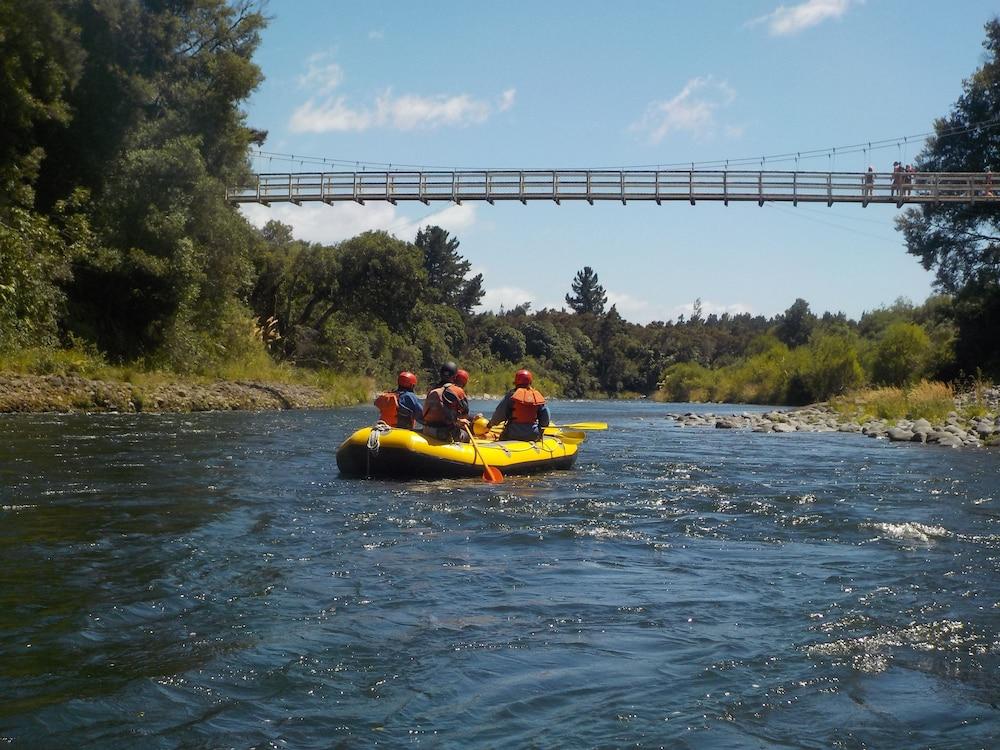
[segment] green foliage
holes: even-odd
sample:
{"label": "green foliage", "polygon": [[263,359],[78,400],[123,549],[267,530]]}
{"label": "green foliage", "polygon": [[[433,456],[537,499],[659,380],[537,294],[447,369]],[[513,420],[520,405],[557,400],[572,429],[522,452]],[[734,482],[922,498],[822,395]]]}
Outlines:
{"label": "green foliage", "polygon": [[571,284],[572,293],[565,296],[566,301],[573,311],[579,314],[585,314],[602,315],[607,299],[604,288],[600,285],[598,276],[591,267],[587,266],[577,272]]}
{"label": "green foliage", "polygon": [[466,279],[472,264],[458,254],[459,239],[450,237],[447,231],[437,226],[428,226],[417,232],[414,245],[423,252],[423,264],[427,273],[430,301],[453,307],[468,316],[478,304],[484,294],[482,273]]}
{"label": "green foliage", "polygon": [[859,359],[856,342],[845,334],[815,334],[809,344],[809,361],[802,378],[810,400],[824,400],[830,397],[859,387],[865,378]]}
{"label": "green foliage", "polygon": [[790,347],[802,346],[809,340],[817,321],[816,316],[810,311],[808,302],[799,297],[778,319],[774,331],[776,337]]}
{"label": "green foliage", "polygon": [[502,325],[495,329],[490,339],[490,351],[495,355],[505,361],[515,363],[523,360],[526,354],[526,341],[523,333],[509,325]]}
{"label": "green foliage", "polygon": [[932,352],[932,347],[930,339],[921,327],[913,323],[899,321],[889,325],[881,335],[876,345],[872,367],[872,374],[874,382],[885,385],[900,386],[915,382],[922,377]]}

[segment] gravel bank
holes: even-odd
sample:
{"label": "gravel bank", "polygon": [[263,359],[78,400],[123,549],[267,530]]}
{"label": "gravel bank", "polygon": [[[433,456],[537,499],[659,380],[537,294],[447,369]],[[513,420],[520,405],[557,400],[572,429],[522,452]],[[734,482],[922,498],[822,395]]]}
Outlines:
{"label": "gravel bank", "polygon": [[956,411],[951,412],[945,420],[933,423],[925,419],[891,421],[880,419],[858,421],[846,418],[822,404],[795,409],[771,411],[763,414],[741,413],[722,414],[706,413],[675,413],[666,415],[685,427],[714,427],[720,429],[747,429],[762,433],[827,432],[857,433],[871,438],[886,439],[893,441],[941,445],[951,447],[979,447],[1000,445],[1000,389],[994,387],[983,399],[987,412],[981,416],[967,418],[960,416],[961,410],[970,400],[967,396],[956,397]]}
{"label": "gravel bank", "polygon": [[320,407],[329,405],[329,399],[322,389],[310,386],[248,381],[219,381],[207,383],[179,382],[141,386],[125,382],[96,380],[76,376],[2,375],[0,379],[0,413],[23,412],[180,412],[223,410],[263,410]]}

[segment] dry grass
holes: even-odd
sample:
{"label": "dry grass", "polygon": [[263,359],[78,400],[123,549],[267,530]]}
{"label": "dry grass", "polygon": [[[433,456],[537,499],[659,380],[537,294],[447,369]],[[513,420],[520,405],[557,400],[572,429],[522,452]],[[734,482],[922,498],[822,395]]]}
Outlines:
{"label": "dry grass", "polygon": [[216,366],[201,374],[179,373],[163,368],[153,368],[140,363],[119,366],[110,364],[95,351],[79,346],[62,349],[38,347],[0,354],[0,374],[18,374],[76,376],[96,380],[130,383],[137,394],[150,393],[159,386],[180,383],[207,384],[218,380],[233,381],[248,381],[313,386],[323,391],[325,403],[332,407],[367,402],[374,388],[374,379],[360,375],[347,375],[330,371],[309,370],[275,362],[262,352],[257,356],[248,357],[243,361],[230,361]]}
{"label": "dry grass", "polygon": [[834,410],[846,417],[862,421],[870,419],[881,419],[892,421],[903,419],[926,419],[930,421],[940,421],[946,418],[949,413],[956,410],[954,390],[949,384],[924,380],[908,388],[885,387],[859,390],[847,395],[833,399],[829,403]]}

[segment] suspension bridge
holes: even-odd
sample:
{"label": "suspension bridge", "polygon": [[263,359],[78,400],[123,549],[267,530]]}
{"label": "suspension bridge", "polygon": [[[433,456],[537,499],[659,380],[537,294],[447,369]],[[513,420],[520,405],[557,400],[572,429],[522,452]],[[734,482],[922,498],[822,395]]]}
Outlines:
{"label": "suspension bridge", "polygon": [[459,204],[469,201],[502,202],[554,202],[573,201],[600,202],[682,202],[756,202],[761,206],[768,202],[807,203],[896,204],[939,204],[999,203],[1000,193],[994,188],[992,172],[840,172],[740,170],[579,169],[467,170],[411,170],[258,173],[249,183],[228,188],[226,199],[235,204],[312,203],[420,202],[424,204],[441,201]]}

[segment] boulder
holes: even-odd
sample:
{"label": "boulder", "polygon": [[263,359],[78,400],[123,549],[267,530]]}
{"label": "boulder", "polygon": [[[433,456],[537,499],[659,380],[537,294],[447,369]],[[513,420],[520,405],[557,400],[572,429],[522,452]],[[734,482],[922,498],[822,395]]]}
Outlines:
{"label": "boulder", "polygon": [[771,426],[771,431],[780,433],[795,432],[795,427],[791,425],[779,422],[777,422]]}
{"label": "boulder", "polygon": [[913,434],[911,431],[898,427],[893,427],[888,430],[888,437],[893,441],[908,442],[913,439]]}

